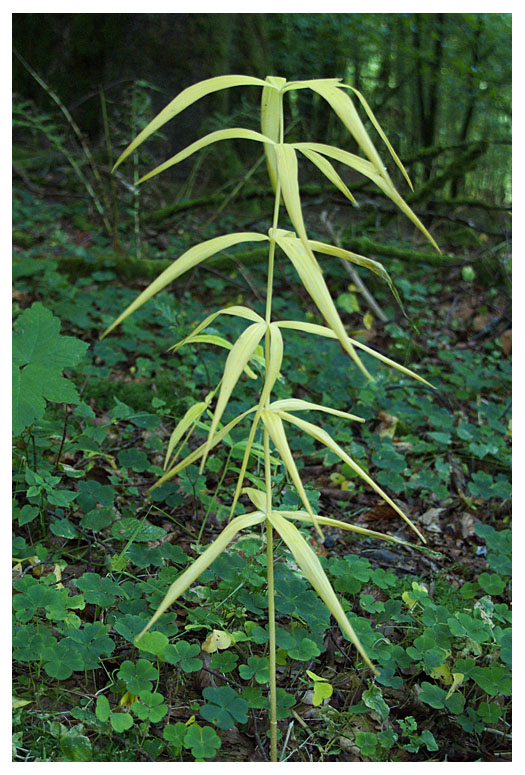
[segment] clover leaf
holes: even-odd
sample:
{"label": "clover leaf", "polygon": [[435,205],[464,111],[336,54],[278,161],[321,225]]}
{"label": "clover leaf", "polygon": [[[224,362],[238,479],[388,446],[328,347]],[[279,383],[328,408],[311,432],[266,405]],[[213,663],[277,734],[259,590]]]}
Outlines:
{"label": "clover leaf", "polygon": [[137,643],[139,649],[153,654],[160,657],[168,644],[168,637],[162,633],[157,631],[158,632],[148,632],[143,635]]}
{"label": "clover leaf", "polygon": [[76,584],[77,588],[84,592],[86,602],[98,605],[104,608],[111,606],[115,601],[115,596],[122,596],[122,592],[118,584],[107,577],[102,577],[98,574],[89,572],[84,574],[76,580]]}
{"label": "clover leaf", "polygon": [[248,703],[241,697],[229,686],[217,687],[219,688],[211,687],[204,689],[203,694],[208,703],[201,707],[200,712],[201,716],[206,720],[213,723],[220,728],[224,730],[228,730],[233,728],[236,722],[245,723],[248,719],[247,711],[248,709]]}
{"label": "clover leaf", "polygon": [[164,727],[163,734],[163,738],[172,746],[179,750],[182,748],[188,727],[182,722],[177,722],[177,724],[168,724]]}
{"label": "clover leaf", "polygon": [[268,683],[270,679],[268,658],[252,656],[247,659],[247,664],[240,665],[239,669],[239,673],[243,680],[248,680],[254,677],[257,683],[262,684]]}
{"label": "clover leaf", "polygon": [[238,661],[238,656],[229,651],[222,652],[216,652],[211,659],[211,668],[224,674],[231,672],[235,669]]}
{"label": "clover leaf", "polygon": [[115,712],[111,711],[109,703],[105,695],[98,695],[95,713],[98,720],[104,723],[109,720],[114,731],[118,733],[122,732],[130,728],[133,724],[133,719],[130,713],[124,712]]}
{"label": "clover leaf", "polygon": [[202,660],[195,658],[200,652],[200,646],[197,644],[191,644],[184,640],[180,640],[174,644],[170,644],[165,647],[162,658],[170,664],[175,665],[180,663],[181,668],[185,673],[194,672],[202,668]]}
{"label": "clover leaf", "polygon": [[39,302],[35,302],[31,307],[23,312],[17,320],[12,344],[13,364],[13,434],[18,435],[34,422],[42,418],[46,407],[46,400],[63,403],[79,403],[80,399],[74,384],[62,376],[63,370],[77,365],[85,354],[88,344],[72,337],[59,335],[61,321]]}
{"label": "clover leaf", "polygon": [[440,709],[444,707],[444,701],[446,696],[446,692],[438,686],[425,681],[424,680],[421,684],[422,691],[418,694],[418,699],[436,709]]}
{"label": "clover leaf", "polygon": [[221,745],[221,740],[212,728],[207,726],[203,727],[195,723],[188,728],[184,738],[184,747],[190,749],[195,759],[198,760],[208,759],[214,757]]}
{"label": "clover leaf", "polygon": [[151,691],[152,687],[152,682],[158,678],[158,670],[146,659],[139,659],[136,664],[128,660],[123,662],[117,675],[122,680],[125,682],[127,689],[130,693],[137,695],[144,691]]}
{"label": "clover leaf", "polygon": [[143,721],[147,720],[153,723],[156,723],[165,716],[168,711],[168,707],[164,702],[164,698],[162,694],[157,692],[144,691],[139,694],[140,702],[135,702],[131,705],[131,709],[139,719]]}
{"label": "clover leaf", "polygon": [[84,669],[84,662],[81,654],[77,651],[71,649],[71,645],[66,642],[69,639],[65,638],[56,645],[51,647],[46,647],[42,650],[41,654],[44,670],[49,676],[58,680],[64,680],[70,677],[74,671],[79,671]]}
{"label": "clover leaf", "polygon": [[68,636],[63,640],[64,644],[72,647],[83,661],[85,670],[96,669],[99,665],[99,659],[102,654],[108,655],[112,653],[115,647],[114,641],[107,634],[109,628],[100,622],[96,621],[97,622],[85,624],[83,628],[76,630],[70,630]]}

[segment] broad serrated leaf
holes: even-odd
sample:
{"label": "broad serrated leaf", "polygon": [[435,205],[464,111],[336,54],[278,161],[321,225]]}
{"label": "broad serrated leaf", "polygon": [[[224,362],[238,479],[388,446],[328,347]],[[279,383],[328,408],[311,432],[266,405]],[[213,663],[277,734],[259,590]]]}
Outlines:
{"label": "broad serrated leaf", "polygon": [[45,412],[46,400],[63,403],[79,403],[80,399],[74,384],[61,375],[64,368],[76,366],[84,355],[88,345],[75,338],[60,335],[60,320],[44,307],[40,302],[36,302],[19,316],[16,322],[12,343],[13,365],[13,433],[17,435],[34,422],[42,418]]}

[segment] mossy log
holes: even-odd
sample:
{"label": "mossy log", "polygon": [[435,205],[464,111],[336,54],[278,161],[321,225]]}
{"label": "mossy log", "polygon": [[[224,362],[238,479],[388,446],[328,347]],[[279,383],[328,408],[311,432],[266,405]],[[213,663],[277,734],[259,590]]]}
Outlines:
{"label": "mossy log", "polygon": [[[94,261],[75,256],[60,256],[54,257],[58,262],[60,271],[74,277],[88,276],[95,271],[105,268],[114,270],[120,279],[126,281],[152,281],[178,257],[166,259],[138,259],[129,255],[119,255],[107,252]],[[366,238],[345,236],[342,245],[349,250],[372,258],[393,258],[411,263],[441,266],[461,265],[466,261],[458,256],[414,249],[407,246],[379,242]],[[239,262],[248,267],[267,260],[268,253],[266,248],[255,248],[229,254],[225,252],[207,260],[203,266],[209,266],[218,269],[228,270],[233,266],[232,261]]]}

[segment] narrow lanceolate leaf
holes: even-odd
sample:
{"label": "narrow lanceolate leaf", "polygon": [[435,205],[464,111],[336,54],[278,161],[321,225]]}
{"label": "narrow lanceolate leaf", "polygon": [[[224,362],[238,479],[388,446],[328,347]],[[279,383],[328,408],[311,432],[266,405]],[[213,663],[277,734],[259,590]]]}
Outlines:
{"label": "narrow lanceolate leaf", "polygon": [[278,414],[268,410],[263,410],[261,415],[264,425],[270,436],[291,478],[298,493],[320,536],[324,539],[321,529],[318,526],[317,521],[307,496],[290,448],[288,442],[281,417]]}
{"label": "narrow lanceolate leaf", "polygon": [[306,158],[308,158],[343,194],[346,197],[356,206],[358,206],[357,201],[331,163],[323,156],[314,151],[303,148],[301,151]]}
{"label": "narrow lanceolate leaf", "polygon": [[[262,89],[261,108],[261,133],[276,143],[280,142],[281,124],[281,102],[282,98],[279,90],[285,85],[287,79],[268,76],[265,80],[269,83]],[[264,145],[268,171],[272,187],[275,193],[277,186],[277,164],[274,147],[269,144]]]}
{"label": "narrow lanceolate leaf", "polygon": [[339,76],[338,78],[318,79],[314,79],[298,81],[291,81],[286,84],[283,89],[283,92],[294,90],[310,88],[321,85],[325,84],[334,85],[340,85],[341,79]]}
{"label": "narrow lanceolate leaf", "polygon": [[270,338],[269,361],[265,382],[260,401],[262,405],[266,404],[276,381],[279,376],[283,357],[283,342],[281,333],[279,327],[272,323],[269,327],[270,331]]}
{"label": "narrow lanceolate leaf", "polygon": [[142,632],[136,637],[135,641],[139,640],[157,620],[177,599],[218,557],[242,529],[258,524],[265,519],[265,515],[259,511],[249,514],[240,516],[232,520],[224,529],[215,541],[202,553],[198,559],[175,580],[154,614]]}
{"label": "narrow lanceolate leaf", "polygon": [[250,453],[252,449],[256,431],[260,421],[262,410],[262,404],[259,402],[247,440],[242,462],[238,477],[230,512],[230,520],[233,516],[236,505],[240,496],[249,460]]}
{"label": "narrow lanceolate leaf", "polygon": [[[432,388],[434,387],[432,384],[415,372],[399,364],[360,342],[349,337],[349,340],[353,345],[388,365],[427,385]],[[281,328],[285,328],[297,330],[333,339],[338,339],[337,335],[328,327],[301,321],[277,321],[276,324]]]}
{"label": "narrow lanceolate leaf", "polygon": [[231,128],[229,129],[219,130],[212,132],[195,142],[164,162],[142,177],[137,181],[137,185],[159,174],[174,165],[182,161],[203,148],[212,144],[223,140],[240,139],[247,139],[274,145],[273,141],[269,138],[256,131],[243,128]]}
{"label": "narrow lanceolate leaf", "polygon": [[[371,530],[336,519],[315,515],[320,525],[346,530],[367,536],[372,538],[376,538],[405,546],[411,548],[420,549],[420,547],[407,542],[390,535]],[[302,511],[295,511],[279,510],[279,514],[288,519],[293,519],[303,521],[310,523],[312,522],[310,515],[306,512]],[[250,496],[253,503],[255,501]]]}
{"label": "narrow lanceolate leaf", "polygon": [[[201,334],[188,337],[185,341],[185,344],[195,344],[202,343],[215,345],[231,351],[233,347],[232,343],[220,336],[208,334]],[[257,376],[247,364],[244,368],[244,372],[252,379],[257,379]],[[264,365],[264,359],[259,355],[258,357]]]}
{"label": "narrow lanceolate leaf", "polygon": [[423,542],[426,543],[425,538],[418,529],[395,503],[373,480],[335,441],[328,433],[319,427],[285,412],[278,413],[282,419],[294,424],[330,449],[348,465],[382,497],[402,518],[416,533]]}
{"label": "narrow lanceolate leaf", "polygon": [[[258,511],[265,513],[266,511],[266,492],[261,490],[250,487],[245,487],[247,488],[243,488],[242,493],[248,495],[248,496]],[[310,520],[311,521],[310,515],[307,515]]]}
{"label": "narrow lanceolate leaf", "polygon": [[434,239],[415,214],[397,191],[389,179],[379,173],[375,165],[349,152],[330,145],[319,143],[294,143],[293,148],[297,150],[312,150],[325,155],[350,167],[372,180],[402,211],[426,237],[439,253],[441,252]]}
{"label": "narrow lanceolate leaf", "polygon": [[269,519],[275,529],[287,545],[299,566],[314,589],[325,604],[338,623],[342,631],[352,642],[371,669],[377,674],[378,672],[374,667],[349,621],[324,571],[318,558],[299,531],[292,523],[285,519],[276,512],[272,512]]}
{"label": "narrow lanceolate leaf", "polygon": [[260,79],[249,76],[235,75],[227,75],[212,78],[202,81],[185,89],[176,97],[146,126],[121,155],[114,166],[114,170],[148,138],[167,122],[189,106],[203,97],[219,90],[236,86],[251,85],[262,86],[266,88],[273,88],[268,83]]}
{"label": "narrow lanceolate leaf", "polygon": [[298,166],[296,153],[292,145],[281,143],[273,146],[276,154],[277,166],[282,195],[288,213],[293,225],[304,245],[306,250],[311,252],[307,245],[308,240],[303,218],[300,198],[298,178]]}
{"label": "narrow lanceolate leaf", "polygon": [[351,99],[348,95],[340,89],[339,85],[329,84],[322,84],[320,85],[312,85],[311,89],[322,96],[329,104],[355,139],[359,146],[370,160],[378,172],[386,181],[391,182],[385,167],[376,149],[363,124]]}
{"label": "narrow lanceolate leaf", "polygon": [[176,426],[171,435],[169,442],[163,467],[166,469],[174,449],[188,429],[193,426],[197,422],[208,407],[208,403],[204,401],[195,404],[189,408],[183,417]]}
{"label": "narrow lanceolate leaf", "polygon": [[357,416],[337,409],[299,399],[289,398],[291,399],[282,399],[271,403],[268,408],[273,411],[286,411],[290,412],[299,411],[309,411],[314,410],[321,411],[341,417],[346,418],[360,422],[366,422],[363,418]]}
{"label": "narrow lanceolate leaf", "polygon": [[351,89],[353,93],[357,96],[372,123],[384,142],[396,164],[404,176],[413,191],[413,187],[410,178],[404,166],[386,136],[364,96],[356,89],[352,86],[340,83],[340,88],[344,88]]}
{"label": "narrow lanceolate leaf", "polygon": [[253,407],[239,415],[218,431],[212,439],[202,444],[185,458],[173,467],[150,488],[150,491],[161,485],[166,481],[183,470],[189,465],[197,461],[206,453],[217,444],[242,420],[249,414],[255,411],[258,407]]}
{"label": "narrow lanceolate leaf", "polygon": [[265,323],[264,318],[249,308],[239,305],[234,305],[220,310],[207,316],[202,322],[195,327],[189,335],[182,340],[171,347],[169,351],[175,352],[190,341],[194,337],[207,328],[218,316],[223,314],[243,318],[251,321],[255,323]]}
{"label": "narrow lanceolate leaf", "polygon": [[[266,323],[255,323],[247,328],[237,340],[227,358],[223,375],[221,387],[209,433],[208,444],[212,441],[219,422],[226,407],[231,394],[241,374],[266,330]],[[206,450],[201,464],[203,468],[207,454]]]}
{"label": "narrow lanceolate leaf", "polygon": [[206,241],[189,249],[177,259],[153,281],[104,332],[101,338],[105,337],[108,333],[148,300],[178,277],[187,271],[213,255],[234,245],[244,242],[254,242],[267,240],[268,236],[252,232],[241,232],[221,236]]}
{"label": "narrow lanceolate leaf", "polygon": [[362,363],[355,351],[346,332],[329,291],[318,263],[310,249],[305,247],[302,241],[291,235],[282,236],[282,230],[277,230],[275,237],[277,243],[293,264],[305,288],[328,324],[343,346],[365,375],[372,380],[371,376]]}
{"label": "narrow lanceolate leaf", "polygon": [[326,243],[313,240],[309,240],[309,244],[313,251],[340,258],[351,262],[370,270],[387,282],[391,291],[403,312],[404,312],[403,304],[395,287],[387,271],[381,263],[375,260],[360,255],[336,246]]}

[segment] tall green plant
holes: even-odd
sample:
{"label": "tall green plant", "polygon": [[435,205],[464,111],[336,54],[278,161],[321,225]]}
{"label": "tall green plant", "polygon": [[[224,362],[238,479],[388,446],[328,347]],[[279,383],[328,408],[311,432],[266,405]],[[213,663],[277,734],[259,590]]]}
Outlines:
{"label": "tall green plant", "polygon": [[[244,455],[231,508],[230,522],[194,563],[177,578],[138,639],[225,549],[240,531],[262,523],[266,525],[268,606],[270,653],[270,732],[272,761],[277,761],[276,663],[273,557],[274,529],[289,548],[296,561],[341,628],[373,672],[377,673],[352,627],[318,559],[294,522],[312,524],[320,535],[327,525],[412,547],[397,538],[313,513],[287,438],[286,426],[292,424],[331,450],[377,492],[401,516],[424,542],[424,537],[392,499],[368,475],[324,429],[297,416],[304,411],[320,411],[361,423],[365,420],[347,412],[295,398],[272,401],[272,390],[281,370],[284,349],[283,336],[290,329],[336,339],[367,378],[373,379],[358,355],[360,350],[429,385],[422,377],[349,337],[339,316],[314,252],[338,257],[369,269],[384,279],[396,295],[389,274],[379,262],[308,237],[302,213],[298,175],[298,155],[306,156],[354,205],[356,201],[330,160],[335,160],[372,179],[438,250],[435,241],[399,194],[361,120],[351,97],[356,96],[407,181],[411,181],[361,93],[335,79],[288,82],[283,78],[269,76],[264,80],[248,76],[228,75],[205,80],[184,90],[140,133],[119,158],[115,167],[121,164],[137,147],[168,121],[203,96],[224,88],[253,85],[262,88],[261,132],[238,127],[214,131],[184,149],[137,181],[142,183],[214,142],[233,139],[246,139],[264,144],[269,176],[275,193],[273,221],[267,234],[252,232],[233,233],[213,238],[189,249],[156,279],[104,332],[104,337],[137,308],[178,277],[220,251],[243,242],[268,242],[268,273],[265,317],[244,306],[231,306],[211,314],[172,349],[211,338],[201,334],[219,315],[233,315],[248,324],[229,352],[221,381],[205,400],[192,406],[174,429],[166,457],[166,471],[154,488],[176,475],[192,463],[200,461],[201,471],[211,450],[239,423],[252,417]],[[283,99],[288,91],[309,88],[325,99],[352,135],[366,158],[322,143],[284,143]],[[273,279],[277,249],[290,260],[303,284],[327,324],[320,325],[294,320],[272,320]],[[249,369],[250,360],[258,357],[263,346],[265,373],[258,403],[223,426],[220,422],[241,373]],[[304,511],[276,510],[273,504],[270,441],[279,454],[304,505]],[[242,488],[257,428],[263,427],[265,489]],[[215,400],[215,404],[207,440],[178,463],[169,465],[177,445],[188,436]],[[252,512],[232,518],[240,493],[247,494],[255,508]],[[282,202],[296,232],[279,228],[279,215]]]}

